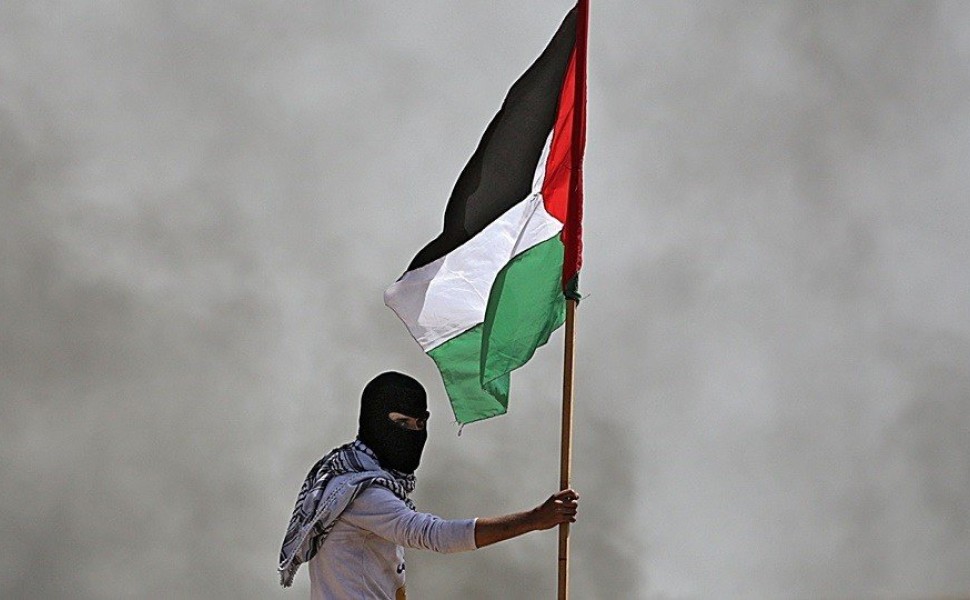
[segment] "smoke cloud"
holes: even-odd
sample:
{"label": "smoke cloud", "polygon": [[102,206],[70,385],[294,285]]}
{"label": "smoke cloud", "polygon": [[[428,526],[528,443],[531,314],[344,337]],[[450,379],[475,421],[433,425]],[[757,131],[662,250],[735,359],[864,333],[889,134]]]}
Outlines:
{"label": "smoke cloud", "polygon": [[[513,377],[511,414],[457,431],[436,372],[380,298],[417,249],[436,234],[451,186],[509,86],[549,39],[571,2],[201,2],[10,2],[0,8],[0,597],[57,599],[306,597],[306,575],[291,592],[278,590],[275,558],[305,470],[323,453],[354,435],[359,390],[375,372],[397,368],[419,377],[431,390],[431,435],[415,494],[419,508],[449,517],[501,514],[535,505],[557,487],[561,334]],[[970,595],[970,311],[970,169],[970,6],[955,2],[592,2],[584,301],[579,309],[574,481],[584,500],[572,537],[572,593],[575,598],[914,598]],[[537,598],[555,594],[556,536],[550,531],[458,556],[408,552],[409,593],[417,598]]]}

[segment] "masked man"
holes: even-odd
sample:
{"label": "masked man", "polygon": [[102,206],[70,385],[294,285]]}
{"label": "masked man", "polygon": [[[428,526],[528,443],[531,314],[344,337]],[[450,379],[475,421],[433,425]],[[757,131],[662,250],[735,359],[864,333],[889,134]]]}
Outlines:
{"label": "masked man", "polygon": [[281,551],[279,570],[283,587],[290,586],[300,565],[308,562],[312,600],[375,599],[399,600],[404,598],[405,571],[404,548],[418,548],[445,553],[471,550],[537,530],[544,530],[566,522],[575,522],[579,496],[572,490],[560,491],[532,510],[497,517],[456,520],[448,520],[416,511],[409,497],[415,486],[415,475],[427,437],[427,396],[421,384],[407,375],[389,371],[374,378],[363,390],[357,439],[330,452],[312,467],[300,491]]}

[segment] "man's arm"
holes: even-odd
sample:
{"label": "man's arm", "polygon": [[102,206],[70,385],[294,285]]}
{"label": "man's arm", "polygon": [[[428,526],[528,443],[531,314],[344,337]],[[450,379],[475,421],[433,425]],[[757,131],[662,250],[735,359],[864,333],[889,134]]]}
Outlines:
{"label": "man's arm", "polygon": [[366,489],[354,500],[341,517],[345,522],[373,533],[384,539],[401,546],[445,553],[474,550],[474,519],[452,520],[443,519],[431,514],[418,512],[407,507],[405,503],[388,489],[373,484]]}
{"label": "man's arm", "polygon": [[533,531],[549,529],[563,523],[572,523],[576,521],[579,495],[573,490],[567,489],[556,493],[540,505],[531,510],[497,517],[479,518],[475,521],[474,535],[476,547],[479,548]]}
{"label": "man's arm", "polygon": [[573,489],[557,492],[540,505],[531,510],[497,517],[457,520],[445,520],[430,514],[416,512],[410,509],[388,489],[377,486],[371,486],[361,493],[341,517],[349,523],[372,532],[387,540],[404,547],[424,549],[444,553],[476,549],[534,531],[549,529],[562,523],[575,523],[579,496]]}

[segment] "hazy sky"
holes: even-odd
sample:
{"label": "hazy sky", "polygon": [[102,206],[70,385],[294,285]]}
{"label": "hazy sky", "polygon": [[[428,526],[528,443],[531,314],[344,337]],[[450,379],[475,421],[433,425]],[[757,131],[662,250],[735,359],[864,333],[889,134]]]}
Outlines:
{"label": "hazy sky", "polygon": [[[433,420],[415,499],[421,509],[452,517],[499,514],[535,505],[557,487],[561,333],[513,378],[510,415],[457,430],[434,366],[382,302],[382,292],[439,228],[450,189],[511,83],[542,49],[571,4],[568,0],[236,2],[93,1],[55,2],[5,0],[0,12],[0,598],[306,598],[307,576],[282,592],[274,567],[299,483],[318,456],[354,436],[360,388],[386,368],[411,372],[428,386]],[[593,2],[591,10],[584,301],[579,310],[574,482],[583,497],[580,522],[573,530],[573,598],[925,598],[970,595],[970,6],[959,2]],[[414,598],[551,598],[555,595],[556,535],[549,531],[460,556],[408,552],[408,589]]]}

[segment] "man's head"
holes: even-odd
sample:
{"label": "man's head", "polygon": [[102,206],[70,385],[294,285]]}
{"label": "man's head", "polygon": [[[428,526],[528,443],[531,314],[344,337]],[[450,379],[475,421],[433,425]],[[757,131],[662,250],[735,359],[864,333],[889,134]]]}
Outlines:
{"label": "man's head", "polygon": [[426,422],[428,417],[426,392],[418,381],[406,375],[395,372],[386,372],[377,376],[366,385],[362,394],[358,438],[374,451],[377,456],[381,466],[407,473],[413,473],[419,465],[421,454],[427,438]]}

